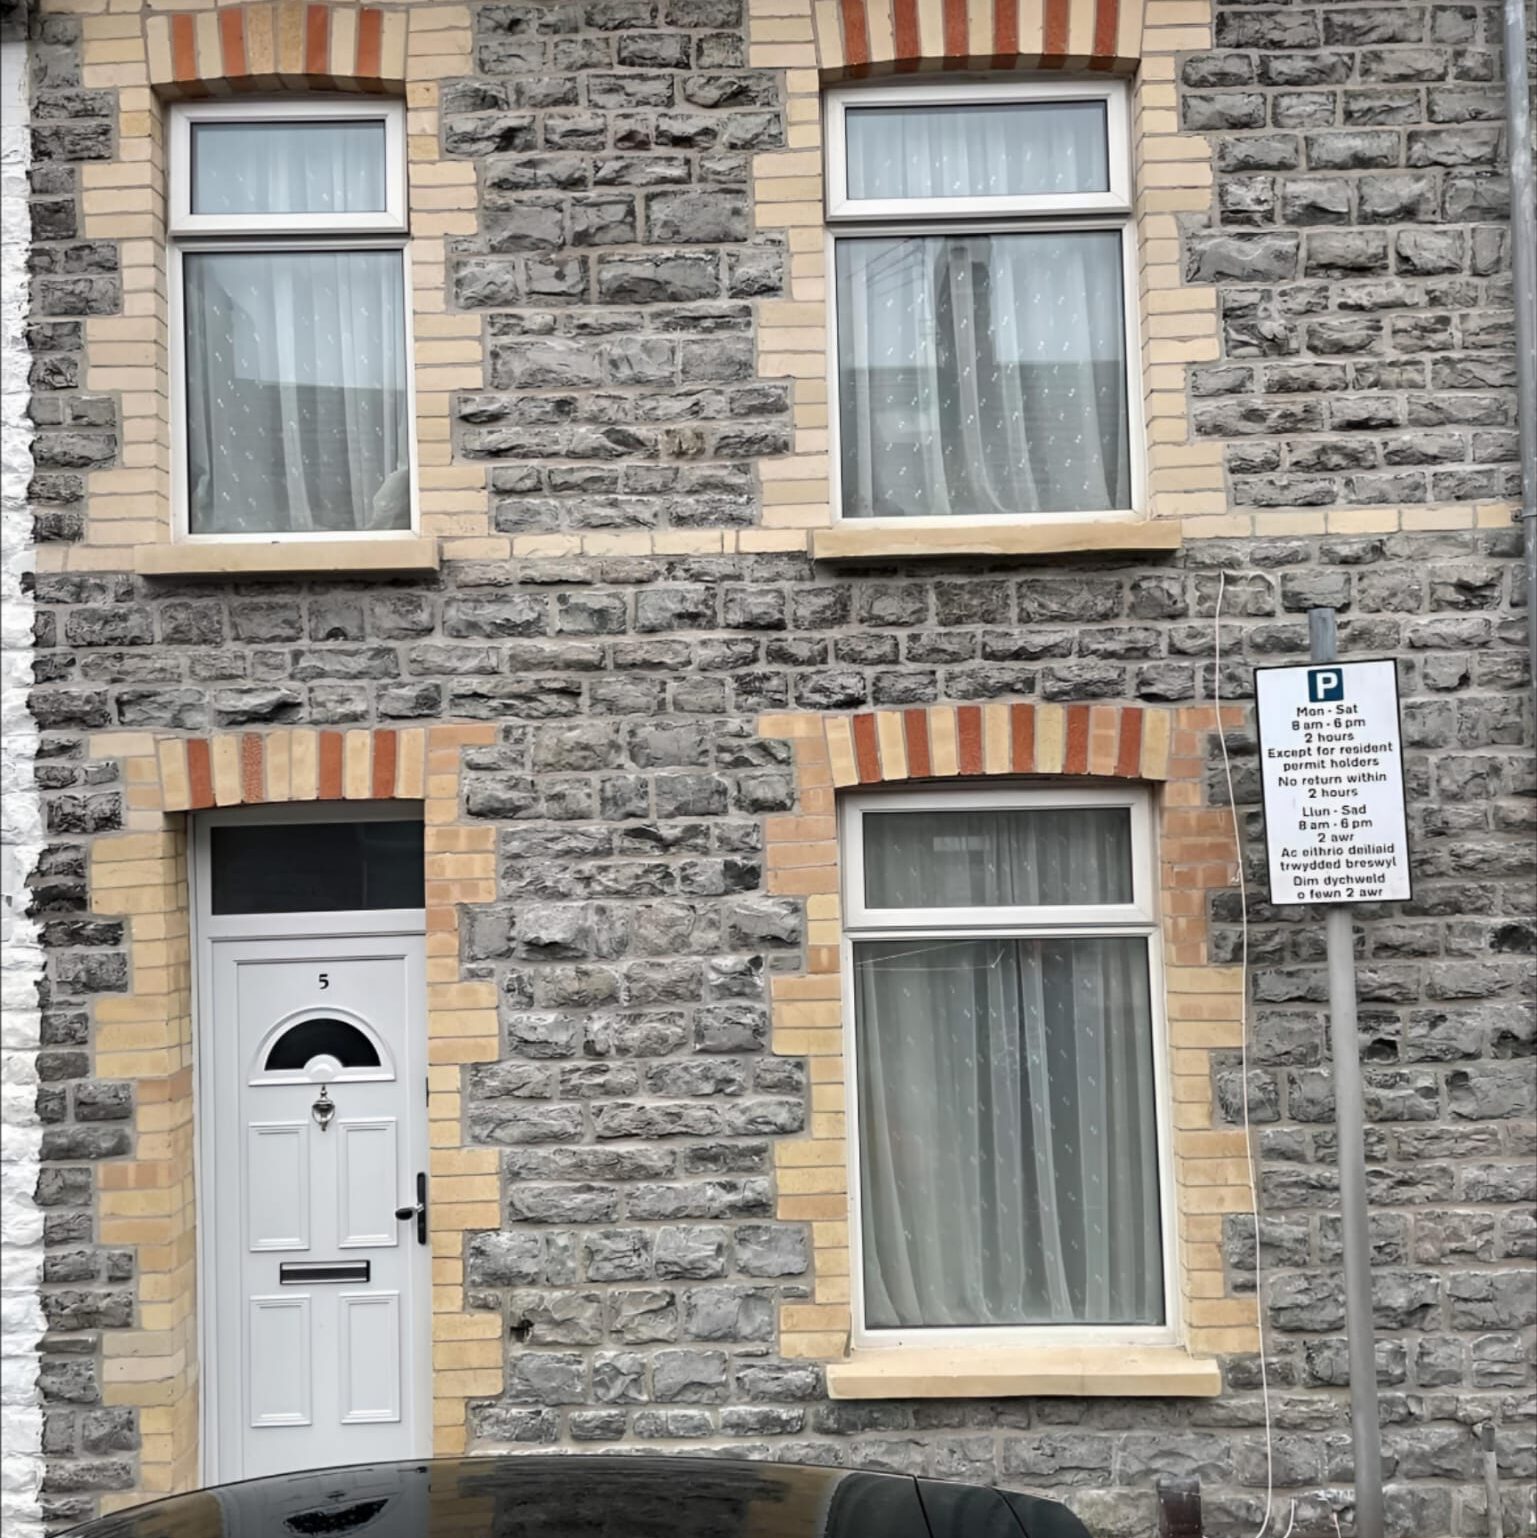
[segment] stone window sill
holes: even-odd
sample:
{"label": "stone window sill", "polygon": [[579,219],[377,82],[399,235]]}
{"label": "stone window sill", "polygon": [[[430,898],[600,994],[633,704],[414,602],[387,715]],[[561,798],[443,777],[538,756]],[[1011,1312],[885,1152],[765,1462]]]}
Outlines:
{"label": "stone window sill", "polygon": [[429,572],[439,569],[438,540],[415,536],[404,538],[359,540],[337,539],[308,539],[261,542],[138,545],[134,553],[134,571],[147,576],[217,576],[248,577],[302,575],[341,575]]}
{"label": "stone window sill", "polygon": [[953,526],[905,527],[894,522],[870,526],[851,520],[812,532],[812,556],[816,560],[841,561],[957,556],[1024,556],[1100,552],[1173,551],[1182,544],[1181,523],[1176,519],[1159,520],[1106,518],[1055,522],[992,524],[958,522]]}
{"label": "stone window sill", "polygon": [[853,1350],[848,1358],[826,1366],[827,1389],[832,1400],[1058,1396],[1075,1397],[1217,1397],[1222,1388],[1220,1368],[1214,1360],[1193,1357],[1181,1346],[1132,1347],[1104,1346],[1020,1348],[930,1348]]}

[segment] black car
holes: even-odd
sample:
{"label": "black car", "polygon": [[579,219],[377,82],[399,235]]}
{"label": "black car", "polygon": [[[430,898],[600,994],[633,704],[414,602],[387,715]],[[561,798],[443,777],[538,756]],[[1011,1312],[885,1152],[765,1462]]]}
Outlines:
{"label": "black car", "polygon": [[486,1538],[1091,1538],[1074,1514],[1055,1502],[974,1486],[893,1474],[701,1457],[528,1455],[371,1464],[261,1478],[174,1496],[73,1528],[74,1538]]}

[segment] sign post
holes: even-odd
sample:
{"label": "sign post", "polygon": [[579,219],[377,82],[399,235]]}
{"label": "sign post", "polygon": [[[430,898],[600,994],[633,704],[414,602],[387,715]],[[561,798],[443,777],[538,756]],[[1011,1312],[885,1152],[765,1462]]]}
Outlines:
{"label": "sign post", "polygon": [[1364,1164],[1364,1109],[1360,1063],[1351,902],[1407,899],[1411,894],[1396,674],[1394,661],[1338,663],[1335,611],[1317,607],[1309,612],[1311,666],[1256,669],[1256,695],[1271,901],[1274,906],[1325,904],[1331,1052],[1333,1058],[1356,1501],[1355,1531],[1359,1538],[1383,1538],[1385,1525],[1371,1290],[1369,1221]]}

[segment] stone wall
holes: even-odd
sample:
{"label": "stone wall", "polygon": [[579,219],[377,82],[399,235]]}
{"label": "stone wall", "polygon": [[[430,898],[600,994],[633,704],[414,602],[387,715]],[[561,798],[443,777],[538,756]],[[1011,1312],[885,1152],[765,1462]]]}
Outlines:
{"label": "stone wall", "polygon": [[[1397,1531],[1416,1535],[1480,1530],[1474,1425],[1496,1420],[1511,1487],[1507,1531],[1522,1531],[1531,1363],[1531,1013],[1522,995],[1531,960],[1530,760],[1512,535],[1458,533],[1198,544],[1158,567],[914,568],[836,577],[798,557],[605,561],[543,573],[455,564],[436,585],[156,588],[125,578],[43,577],[37,596],[66,643],[40,652],[51,846],[36,888],[54,950],[43,1089],[53,1267],[45,1298],[60,1351],[74,1351],[130,1308],[124,1255],[89,1245],[89,1161],[127,1151],[123,1087],[89,1077],[87,1003],[127,982],[119,928],[85,911],[83,835],[117,826],[126,788],[88,750],[94,729],[451,718],[499,722],[499,745],[466,753],[465,812],[497,830],[497,897],[463,922],[462,975],[497,983],[503,1058],[464,1070],[466,1141],[501,1149],[506,1222],[465,1251],[467,1302],[503,1313],[509,1328],[506,1393],[470,1412],[473,1447],[727,1442],[759,1456],[828,1458],[1000,1479],[1064,1494],[1110,1533],[1146,1532],[1155,1471],[1191,1467],[1203,1475],[1215,1532],[1245,1532],[1258,1518],[1264,1467],[1254,1360],[1229,1360],[1223,1400],[826,1403],[818,1364],[776,1355],[775,1306],[810,1287],[806,1226],[774,1220],[773,1138],[799,1131],[811,1110],[802,1066],[768,1051],[767,978],[801,964],[805,899],[769,894],[762,818],[792,808],[787,744],[758,738],[757,712],[945,699],[1172,700],[1211,696],[1218,573],[1225,573],[1224,694],[1247,699],[1250,666],[1305,653],[1304,609],[1322,595],[1341,606],[1346,654],[1400,654],[1419,883],[1415,902],[1362,916],[1362,983],[1389,1464]],[[1314,1511],[1340,1504],[1347,1446],[1321,958],[1316,925],[1253,905],[1251,1093],[1265,1199],[1264,1282],[1281,1485]],[[50,1443],[80,1482],[126,1477],[126,1465],[102,1457],[94,1353],[50,1358]],[[1227,1233],[1228,1291],[1254,1286],[1247,1222]],[[1256,856],[1253,761],[1245,733],[1232,742],[1252,857]],[[1236,898],[1211,913],[1216,959],[1237,960]],[[1224,1059],[1214,1082],[1223,1125],[1239,1118],[1236,1061]],[[160,639],[132,648],[95,629],[109,615]]]}
{"label": "stone wall", "polygon": [[[1388,503],[1432,506],[1518,496],[1508,243],[1509,191],[1502,151],[1504,100],[1499,61],[1500,6],[1478,4],[1338,4],[1273,8],[1221,5],[1215,23],[1216,51],[1191,54],[1181,65],[1181,117],[1188,130],[1212,135],[1217,176],[1211,221],[1186,239],[1186,277],[1219,285],[1223,341],[1222,361],[1190,371],[1197,434],[1225,439],[1231,497],[1236,506],[1328,509]],[[1436,511],[1421,526],[1443,526]]]}
{"label": "stone wall", "polygon": [[32,605],[23,583],[31,567],[31,520],[26,491],[31,472],[25,309],[29,224],[26,178],[30,158],[24,25],[7,17],[0,27],[0,302],[0,584],[0,896],[0,994],[5,1018],[0,1043],[0,1124],[0,1218],[5,1234],[5,1255],[0,1267],[0,1457],[0,1525],[19,1538],[38,1532],[36,1494],[41,1480],[41,1417],[36,1403],[37,1347],[44,1324],[36,1292],[42,1264],[42,1220],[33,1202],[41,1137],[35,1112],[39,985],[43,967],[36,926],[27,913],[26,881],[41,848],[41,810],[33,775],[36,730],[26,707],[31,680]]}
{"label": "stone wall", "polygon": [[747,300],[785,293],[788,257],[782,240],[754,237],[750,183],[752,152],[785,143],[780,83],[774,72],[748,69],[738,0],[597,0],[584,7],[487,6],[476,11],[478,78],[446,86],[441,103],[445,147],[481,166],[480,231],[451,258],[451,288],[459,308],[489,313],[487,392],[460,394],[455,405],[459,458],[490,463],[492,529],[509,536],[606,531],[734,529],[759,522],[752,461],[788,453],[791,443],[789,385],[756,381],[752,310]]}
{"label": "stone wall", "polygon": [[[474,74],[433,88],[441,156],[477,168],[476,228],[447,239],[445,304],[484,321],[486,377],[452,399],[455,463],[488,471],[483,518],[526,559],[452,559],[431,579],[227,584],[55,569],[37,578],[36,716],[48,840],[30,884],[50,956],[37,1108],[45,1126],[48,1512],[63,1523],[136,1486],[143,1419],[113,1391],[106,1340],[141,1317],[136,1246],[101,1236],[96,1170],[135,1153],[135,1090],[96,1071],[94,1009],[131,982],[124,924],[91,906],[91,842],[131,826],[143,789],[102,745],[120,732],[200,734],[293,725],[493,723],[498,741],[464,750],[464,819],[495,832],[495,898],[461,911],[460,977],[498,992],[501,1056],[459,1068],[465,1146],[499,1156],[503,1221],[439,1262],[506,1339],[505,1390],[469,1408],[471,1447],[696,1446],[998,1480],[1068,1498],[1105,1535],[1149,1533],[1159,1471],[1200,1473],[1212,1533],[1253,1533],[1263,1513],[1266,1458],[1256,1358],[1230,1354],[1219,1401],[1071,1399],[830,1402],[819,1361],[783,1355],[777,1311],[815,1289],[808,1223],[780,1218],[774,1146],[829,1111],[803,1060],[769,1049],[769,980],[802,969],[810,904],[767,866],[764,820],[798,811],[789,743],[759,734],[761,714],[999,700],[1209,703],[1221,639],[1223,698],[1246,703],[1252,665],[1304,656],[1306,607],[1336,605],[1345,654],[1400,657],[1418,881],[1415,901],[1359,914],[1382,1364],[1392,1530],[1409,1538],[1485,1531],[1475,1427],[1497,1423],[1508,1534],[1537,1532],[1532,1499],[1533,777],[1518,545],[1494,499],[1508,491],[1512,388],[1498,148],[1486,124],[1496,77],[1492,5],[1220,7],[1179,64],[1184,125],[1213,137],[1219,167],[1208,214],[1184,219],[1187,275],[1218,287],[1222,340],[1187,371],[1196,433],[1226,447],[1229,502],[1262,538],[1192,540],[1168,558],[816,565],[801,550],[749,554],[763,530],[806,381],[763,379],[759,338],[798,253],[760,232],[745,158],[788,134],[784,70],[746,66],[746,19],[735,0],[597,0],[473,9]],[[1227,1300],[1264,1303],[1279,1521],[1328,1538],[1349,1478],[1321,945],[1315,924],[1254,900],[1250,908],[1251,1105],[1264,1209],[1259,1273],[1246,1217],[1213,1218]],[[85,320],[120,310],[122,248],[81,200],[80,168],[113,159],[119,116],[109,38],[83,63],[81,19],[49,13],[40,22],[33,327],[39,540],[64,565],[85,531],[85,472],[131,455],[111,369],[85,360]],[[1261,875],[1251,738],[1230,738],[1251,873]],[[1212,960],[1240,960],[1239,897],[1224,891],[1206,914]],[[1209,1084],[1219,1126],[1237,1128],[1246,1087],[1228,1050]],[[1168,30],[1193,6],[1148,0]],[[1219,808],[1227,788],[1213,762],[1203,792]]]}

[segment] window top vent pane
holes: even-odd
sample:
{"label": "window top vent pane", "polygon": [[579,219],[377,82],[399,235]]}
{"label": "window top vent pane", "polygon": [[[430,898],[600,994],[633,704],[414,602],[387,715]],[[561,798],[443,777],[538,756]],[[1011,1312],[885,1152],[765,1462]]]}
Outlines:
{"label": "window top vent pane", "polygon": [[308,120],[199,122],[192,125],[191,214],[222,216],[381,213],[387,210],[386,133],[384,120]]}
{"label": "window top vent pane", "polygon": [[1130,808],[1122,807],[900,812],[867,812],[863,817],[865,904],[872,909],[918,909],[1116,905],[1134,902]]}
{"label": "window top vent pane", "polygon": [[1058,101],[935,105],[849,106],[845,112],[848,196],[854,201],[995,197],[1057,196],[1110,191],[1107,114],[1104,101]]}

